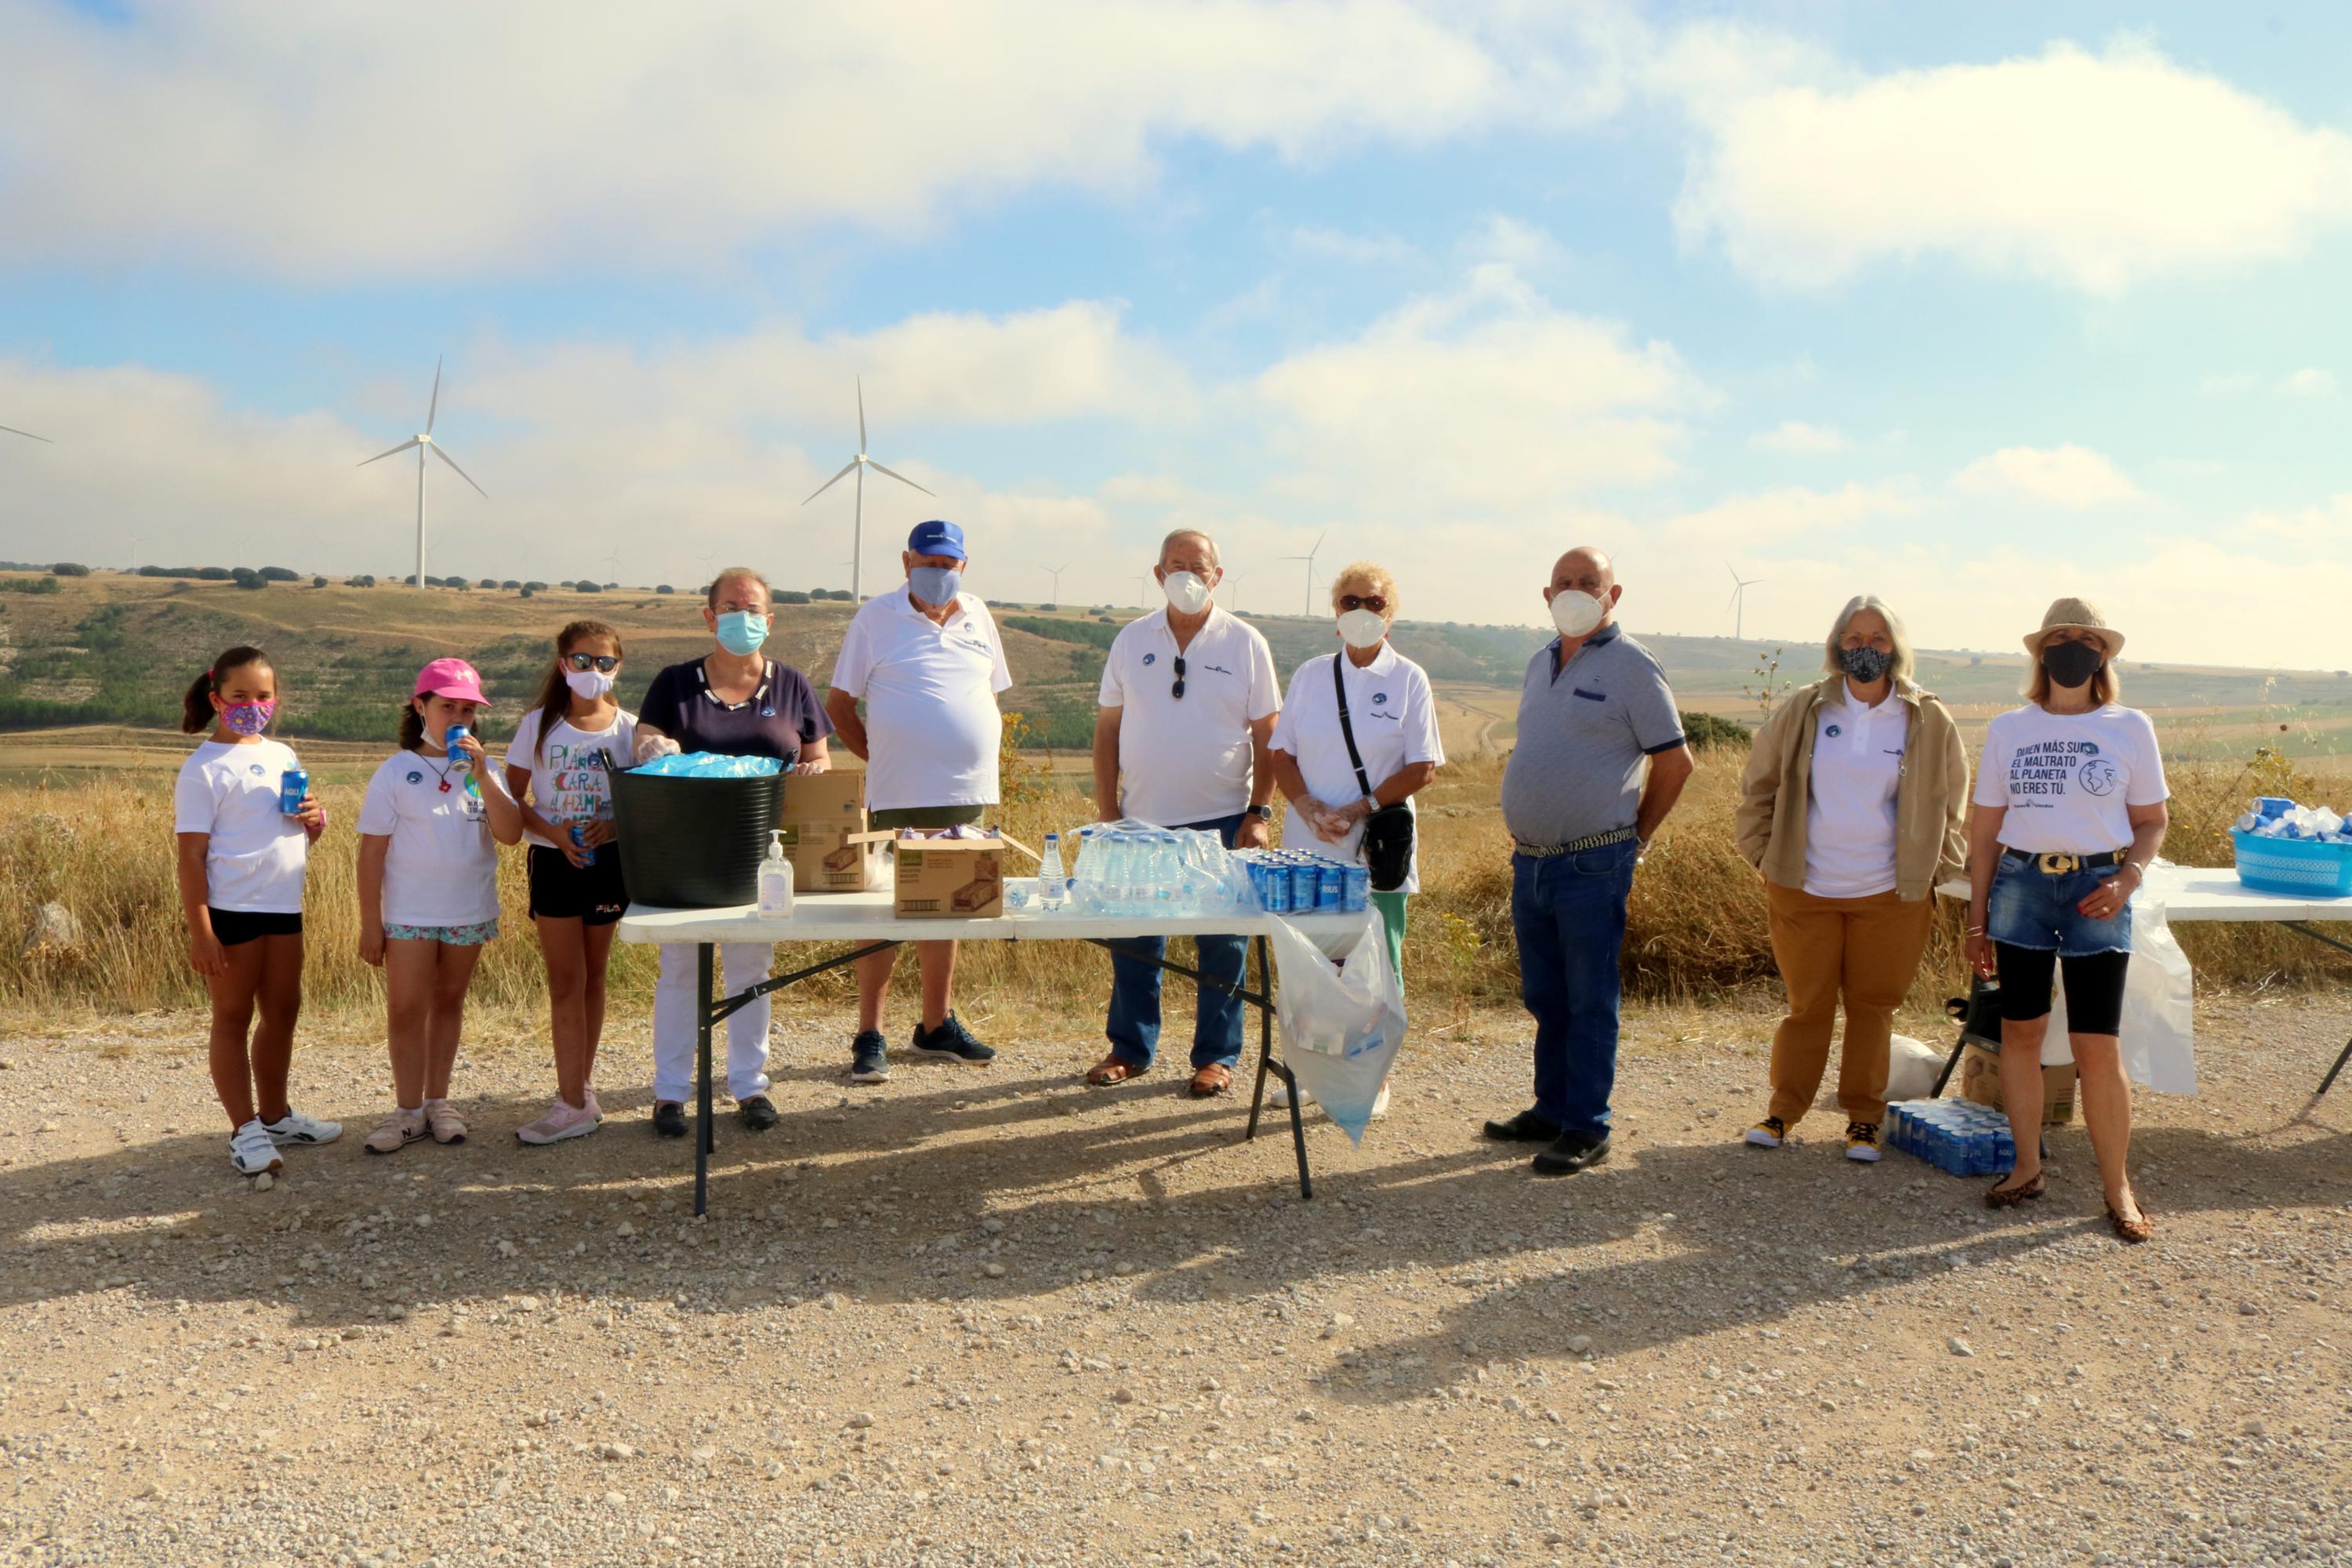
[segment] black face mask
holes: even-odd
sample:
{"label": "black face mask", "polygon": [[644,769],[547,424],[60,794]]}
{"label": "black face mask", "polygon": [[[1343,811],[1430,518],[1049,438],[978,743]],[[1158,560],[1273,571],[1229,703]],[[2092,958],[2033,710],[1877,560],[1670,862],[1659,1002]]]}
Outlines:
{"label": "black face mask", "polygon": [[1864,646],[1840,649],[1839,658],[1840,668],[1850,678],[1865,685],[1874,684],[1888,674],[1895,661],[1893,653]]}
{"label": "black face mask", "polygon": [[2082,687],[2091,679],[2105,663],[2104,650],[2095,644],[2081,641],[2069,641],[2046,644],[2042,658],[2042,666],[2052,682],[2061,688],[2071,689]]}

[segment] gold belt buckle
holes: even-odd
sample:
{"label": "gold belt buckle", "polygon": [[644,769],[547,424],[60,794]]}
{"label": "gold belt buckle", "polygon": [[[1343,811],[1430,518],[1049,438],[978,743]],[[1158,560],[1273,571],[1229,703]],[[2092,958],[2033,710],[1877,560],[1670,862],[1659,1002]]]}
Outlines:
{"label": "gold belt buckle", "polygon": [[2063,875],[2080,869],[2083,862],[2080,856],[2065,853],[2046,853],[2040,856],[2038,861],[2039,868],[2044,875]]}

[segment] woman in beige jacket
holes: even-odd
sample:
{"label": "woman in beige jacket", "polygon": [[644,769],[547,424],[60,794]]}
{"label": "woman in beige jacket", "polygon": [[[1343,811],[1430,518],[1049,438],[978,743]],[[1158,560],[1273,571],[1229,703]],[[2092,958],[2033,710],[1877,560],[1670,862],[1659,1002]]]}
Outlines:
{"label": "woman in beige jacket", "polygon": [[1775,1034],[1769,1111],[1744,1137],[1750,1145],[1778,1149],[1815,1099],[1841,1003],[1846,1014],[1838,1100],[1847,1117],[1846,1155],[1860,1163],[1878,1160],[1893,1015],[1912,985],[1931,930],[1936,883],[1964,868],[1968,766],[1964,744],[1947,708],[1912,681],[1914,659],[1900,616],[1873,595],[1850,600],[1825,640],[1826,679],[1784,700],[1754,738],[1737,815],[1737,847],[1766,879],[1771,944],[1789,994],[1789,1012]]}

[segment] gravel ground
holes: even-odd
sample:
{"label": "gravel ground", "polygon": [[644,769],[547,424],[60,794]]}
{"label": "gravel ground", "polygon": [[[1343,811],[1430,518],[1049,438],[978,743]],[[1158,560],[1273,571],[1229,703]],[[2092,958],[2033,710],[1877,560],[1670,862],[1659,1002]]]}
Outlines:
{"label": "gravel ground", "polygon": [[2139,1098],[2136,1168],[2158,1240],[2127,1251],[2107,1235],[2082,1131],[2054,1133],[2053,1196],[2014,1215],[1906,1156],[1850,1166],[1823,1112],[1771,1154],[1734,1142],[1760,1105],[1766,1010],[1644,1011],[1630,1019],[1616,1156],[1594,1173],[1545,1183],[1475,1130],[1525,1102],[1520,1025],[1497,1015],[1420,1041],[1361,1151],[1311,1117],[1318,1197],[1298,1201],[1285,1135],[1239,1142],[1246,1101],[1188,1102],[1172,1068],[1109,1091],[1074,1081],[1100,1047],[1087,1029],[1013,1041],[993,1068],[908,1064],[876,1089],[841,1082],[838,1020],[779,1015],[782,1127],[757,1138],[723,1121],[709,1217],[690,1219],[690,1146],[649,1136],[642,1024],[624,1027],[607,1057],[607,1126],[590,1140],[526,1151],[509,1131],[541,1109],[549,1076],[532,1052],[488,1048],[460,1068],[472,1142],[373,1159],[357,1146],[383,1100],[381,1058],[364,1041],[310,1043],[297,1058],[298,1104],[352,1124],[342,1144],[297,1152],[267,1192],[228,1172],[194,1018],[0,1035],[0,1083],[20,1108],[0,1132],[0,1563],[2342,1563],[2352,1559],[2352,1083],[2307,1111],[2308,1092],[2352,1026],[2341,1001],[2200,1000],[2202,1099]]}

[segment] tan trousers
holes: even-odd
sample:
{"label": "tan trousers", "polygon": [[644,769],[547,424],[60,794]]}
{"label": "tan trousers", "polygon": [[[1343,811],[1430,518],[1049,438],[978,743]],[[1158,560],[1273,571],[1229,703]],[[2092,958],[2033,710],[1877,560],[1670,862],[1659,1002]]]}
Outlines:
{"label": "tan trousers", "polygon": [[1769,927],[1776,961],[1789,993],[1789,1012],[1773,1038],[1769,1113],[1792,1128],[1812,1104],[1825,1069],[1832,1031],[1842,1002],[1845,1015],[1838,1099],[1849,1121],[1875,1123],[1884,1120],[1893,1016],[1911,986],[1932,929],[1933,898],[1905,902],[1894,891],[1862,899],[1825,899],[1768,883]]}

